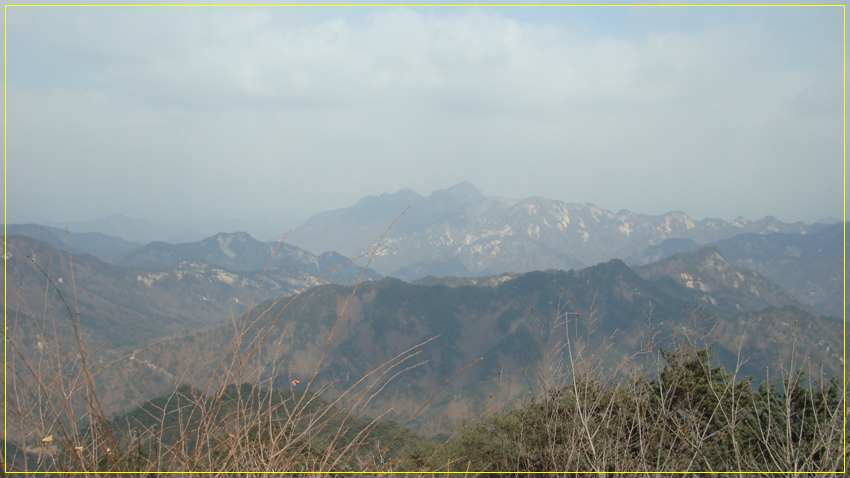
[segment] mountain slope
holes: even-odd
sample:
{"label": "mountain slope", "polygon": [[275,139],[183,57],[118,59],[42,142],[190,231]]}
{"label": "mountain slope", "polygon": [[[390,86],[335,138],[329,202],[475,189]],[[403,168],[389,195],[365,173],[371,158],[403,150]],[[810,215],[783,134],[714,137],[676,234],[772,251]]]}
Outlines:
{"label": "mountain slope", "polygon": [[631,267],[643,266],[666,258],[678,253],[684,252],[688,253],[697,251],[701,246],[691,239],[670,238],[663,241],[659,244],[650,246],[638,253],[623,259]]}
{"label": "mountain slope", "polygon": [[131,242],[119,237],[106,235],[99,232],[86,232],[82,233],[70,232],[66,235],[66,231],[62,229],[34,224],[7,224],[6,229],[7,236],[21,235],[35,239],[51,245],[59,250],[67,250],[69,238],[73,254],[79,254],[83,253],[92,255],[107,262],[113,262],[117,258],[141,246],[140,242]]}
{"label": "mountain slope", "polygon": [[[844,317],[844,278],[843,274],[844,250],[844,223],[825,226],[821,231],[809,234],[785,233],[756,234],[752,233],[740,234],[713,244],[726,258],[737,266],[755,271],[780,285],[797,298],[823,312],[836,317]],[[656,246],[652,246],[626,260],[631,265],[639,266],[671,256],[679,252],[692,252],[699,247],[690,240],[670,239]]]}
{"label": "mountain slope", "polygon": [[567,270],[605,261],[615,257],[627,257],[670,238],[690,239],[701,245],[745,232],[810,232],[822,229],[824,225],[785,224],[770,216],[754,223],[741,218],[728,223],[719,219],[692,220],[682,212],[671,212],[661,216],[652,216],[623,211],[615,213],[601,209],[591,204],[571,204],[539,197],[520,199],[486,197],[470,183],[462,183],[451,188],[436,191],[425,198],[406,188],[396,193],[363,198],[352,207],[323,213],[311,218],[291,233],[289,239],[293,244],[314,250],[337,250],[348,255],[356,255],[370,248],[393,220],[408,205],[412,206],[398,221],[390,232],[379,257],[372,263],[378,271],[411,280],[428,275],[456,275],[466,270],[475,275],[488,275],[511,271],[522,272],[552,268]]}
{"label": "mountain slope", "polygon": [[824,312],[837,317],[844,317],[844,223],[829,226],[824,230],[816,234],[805,235],[797,234],[741,234],[714,244],[732,262],[760,273],[779,284],[800,299]]}
{"label": "mountain slope", "polygon": [[[431,280],[412,285],[393,278],[361,283],[349,304],[352,287],[325,283],[306,292],[284,310],[287,299],[258,305],[250,317],[237,317],[256,292],[260,273],[232,271],[189,260],[163,272],[114,266],[84,254],[74,258],[77,303],[89,350],[97,350],[91,363],[112,364],[97,375],[102,405],[112,414],[185,384],[204,387],[216,373],[214,384],[222,384],[218,364],[245,363],[237,381],[252,379],[286,387],[296,379],[306,384],[323,354],[333,325],[347,303],[315,387],[327,386],[330,398],[397,355],[411,348],[414,368],[398,376],[371,402],[367,412],[375,416],[393,407],[392,418],[406,420],[458,370],[483,358],[451,382],[414,424],[428,431],[447,430],[449,422],[474,413],[498,400],[517,398],[533,383],[533,364],[550,336],[555,341],[565,338],[564,313],[568,313],[573,350],[608,348],[602,365],[611,368],[654,338],[669,347],[669,338],[684,331],[693,337],[719,340],[715,350],[728,366],[734,365],[741,337],[749,337],[742,351],[755,374],[783,359],[769,351],[788,344],[771,342],[792,337],[794,324],[799,324],[797,339],[799,355],[822,360],[828,374],[840,369],[842,321],[810,313],[777,285],[755,273],[732,266],[716,249],[706,248],[694,254],[676,256],[635,271],[618,259],[580,270],[535,272],[474,280]],[[7,237],[7,317],[11,338],[25,357],[37,358],[54,344],[44,336],[51,328],[41,328],[41,313],[55,317],[62,355],[69,353],[74,335],[61,304],[49,287],[45,305],[45,278],[26,256],[43,266],[66,297],[73,298],[67,258],[50,246],[22,236]],[[291,268],[267,272],[259,300],[271,299],[294,291],[313,278]],[[262,337],[266,337],[248,361],[242,361]],[[761,338],[768,323],[771,328],[769,340]],[[234,350],[242,350],[241,359],[234,362]],[[170,336],[150,345],[142,342]]]}
{"label": "mountain slope", "polygon": [[[694,300],[707,301],[713,305],[722,307],[727,313],[757,310],[765,308],[790,305],[803,306],[795,298],[781,287],[757,273],[736,266],[729,262],[716,247],[707,246],[694,253],[680,253],[657,262],[636,268],[636,272],[643,278],[668,289],[675,283],[679,291],[678,295],[690,294]],[[687,291],[682,293],[682,287]]]}
{"label": "mountain slope", "polygon": [[133,242],[148,243],[153,241],[182,242],[198,239],[196,231],[189,228],[167,225],[141,219],[129,217],[119,214],[115,214],[104,218],[88,221],[54,224],[62,228],[67,227],[72,231],[89,232],[100,232],[112,236],[121,237]]}
{"label": "mountain slope", "polygon": [[[558,316],[568,311],[573,347],[608,347],[604,364],[611,367],[640,348],[654,336],[670,347],[669,337],[688,329],[693,338],[718,339],[715,350],[728,366],[734,366],[741,334],[760,334],[758,316],[770,322],[780,337],[791,337],[793,321],[812,325],[800,328],[798,340],[800,356],[812,355],[814,347],[830,344],[830,352],[813,357],[823,361],[829,374],[840,371],[841,323],[835,319],[816,316],[792,305],[794,300],[771,282],[745,275],[745,287],[721,286],[709,289],[715,301],[703,302],[703,291],[669,280],[646,281],[618,259],[579,271],[532,272],[488,286],[411,285],[392,278],[361,284],[340,321],[315,386],[328,385],[330,398],[397,354],[433,338],[415,357],[420,365],[396,378],[371,404],[368,412],[376,414],[393,407],[392,419],[406,419],[455,372],[482,357],[482,361],[457,376],[414,424],[426,431],[445,430],[448,423],[493,403],[489,397],[516,397],[529,387],[525,377],[540,349],[550,335],[554,341],[564,337],[564,324],[553,327]],[[283,302],[271,308],[244,337],[250,338],[268,334],[257,355],[277,359],[249,364],[243,372],[286,387],[293,378],[306,383],[322,355],[332,327],[352,291],[349,287],[326,285],[309,291],[283,311]],[[151,384],[152,389],[170,386],[168,376],[183,376],[192,383],[206,383],[235,340],[233,327],[217,326],[175,337],[139,352],[135,357],[165,371]],[[765,366],[777,367],[783,357],[769,352],[776,345],[758,339],[742,351],[753,371],[762,374]],[[716,287],[708,274],[697,278],[700,284]],[[682,275],[670,266],[666,272]],[[767,306],[767,312],[749,308]],[[254,344],[241,341],[246,350]],[[782,310],[781,317],[769,310]],[[733,267],[725,273],[738,273]]]}
{"label": "mountain slope", "polygon": [[[274,242],[260,242],[244,232],[236,233],[221,233],[198,242],[175,244],[160,242],[154,242],[138,248],[119,258],[116,262],[120,265],[159,271],[168,269],[183,261],[202,261],[212,265],[235,271],[263,271],[267,266],[270,270],[282,268],[294,268],[318,277],[349,260],[336,252],[326,252],[317,256],[285,242],[279,245]],[[326,280],[352,284],[362,274],[362,268],[352,263],[344,266],[326,277]],[[367,271],[366,279],[371,279],[379,277],[375,272]],[[270,260],[277,247],[277,254]]]}
{"label": "mountain slope", "polygon": [[[81,320],[93,342],[100,346],[106,343],[110,349],[141,343],[177,332],[220,322],[245,313],[260,284],[261,273],[230,271],[197,261],[184,261],[166,270],[157,272],[108,264],[90,255],[82,254],[73,256],[74,282]],[[62,252],[47,244],[24,236],[7,236],[6,279],[7,311],[18,310],[22,326],[34,317],[39,318],[46,309],[53,312],[61,326],[68,326],[68,319],[58,295],[47,284],[47,280],[36,264],[49,274],[53,282],[72,307],[75,296],[67,253]],[[258,297],[260,301],[297,292],[312,282],[315,278],[295,268],[282,268],[267,272]]]}

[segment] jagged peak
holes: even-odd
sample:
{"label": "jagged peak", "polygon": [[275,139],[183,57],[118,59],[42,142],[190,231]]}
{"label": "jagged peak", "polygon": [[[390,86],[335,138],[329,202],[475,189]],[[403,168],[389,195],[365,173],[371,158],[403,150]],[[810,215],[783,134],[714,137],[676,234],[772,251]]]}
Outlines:
{"label": "jagged peak", "polygon": [[720,257],[723,261],[728,262],[728,261],[723,254],[717,247],[712,245],[708,245],[701,248],[694,253],[695,257],[702,259],[709,257]]}
{"label": "jagged peak", "polygon": [[674,211],[669,211],[663,215],[665,216],[663,217],[669,217],[682,221],[686,221],[690,219],[688,215],[683,211],[677,210],[672,210]]}
{"label": "jagged peak", "polygon": [[815,222],[815,224],[821,224],[832,225],[843,222],[843,220],[839,218],[837,218],[833,216],[827,216],[823,218],[822,218]]}
{"label": "jagged peak", "polygon": [[406,187],[401,189],[394,193],[382,193],[379,197],[385,198],[386,197],[412,198],[418,199],[423,197],[414,190],[410,188]]}
{"label": "jagged peak", "polygon": [[355,208],[360,207],[364,207],[369,208],[374,207],[376,203],[389,203],[393,204],[405,202],[411,203],[422,199],[423,197],[411,188],[403,188],[394,193],[388,193],[386,192],[379,195],[368,195],[363,197],[357,201]]}
{"label": "jagged peak", "polygon": [[453,198],[484,198],[484,196],[478,188],[468,181],[464,181],[448,188],[434,191],[430,196],[436,198],[448,197]]}
{"label": "jagged peak", "polygon": [[331,258],[335,259],[339,258],[343,258],[347,259],[347,257],[343,255],[336,251],[326,251],[316,256],[319,258]]}
{"label": "jagged peak", "polygon": [[638,274],[626,264],[622,259],[615,258],[606,262],[602,262],[575,272],[579,275],[593,275],[601,273],[606,274],[626,274],[626,275],[638,277]]}

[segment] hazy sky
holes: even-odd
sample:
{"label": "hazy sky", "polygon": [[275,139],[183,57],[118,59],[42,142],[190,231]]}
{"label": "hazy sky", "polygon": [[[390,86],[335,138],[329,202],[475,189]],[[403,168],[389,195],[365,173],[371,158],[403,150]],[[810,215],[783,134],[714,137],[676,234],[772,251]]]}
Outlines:
{"label": "hazy sky", "polygon": [[81,221],[117,213],[162,222],[179,222],[201,217],[266,217],[289,222],[329,209],[349,206],[362,196],[411,188],[422,194],[470,180],[487,196],[524,197],[537,196],[652,214],[681,209],[695,218],[775,215],[784,221],[814,221],[828,215],[843,216],[843,12],[841,8],[186,8],[17,8],[7,9],[7,210],[9,222]]}

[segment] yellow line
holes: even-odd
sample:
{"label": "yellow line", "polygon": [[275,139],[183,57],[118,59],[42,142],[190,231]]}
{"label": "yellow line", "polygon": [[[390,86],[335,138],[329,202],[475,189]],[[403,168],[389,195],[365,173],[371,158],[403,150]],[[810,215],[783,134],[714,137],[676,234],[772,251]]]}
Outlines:
{"label": "yellow line", "polygon": [[[844,90],[842,94],[844,98],[844,177],[842,178],[844,182],[844,202],[842,206],[844,209],[844,222],[842,225],[844,232],[844,249],[842,253],[844,257],[844,269],[842,273],[844,277],[844,369],[841,374],[844,376],[844,430],[847,430],[847,7],[845,6],[843,11],[844,17],[844,69],[843,73],[844,79]],[[847,433],[842,433],[841,438],[842,450],[847,450]],[[843,460],[844,464],[844,469],[841,473],[847,473],[847,457],[845,456]]]}
{"label": "yellow line", "polygon": [[[7,319],[6,315],[7,305],[7,273],[6,268],[7,252],[6,235],[7,213],[7,159],[6,155],[7,131],[7,119],[6,114],[7,94],[6,90],[7,74],[6,54],[7,54],[6,22],[7,6],[4,6],[4,364],[7,364],[7,339],[6,335],[7,325]],[[4,437],[8,437],[6,412],[8,408],[4,399]],[[4,366],[4,397],[8,397],[7,388],[7,367]],[[4,457],[8,457],[7,443],[4,439]],[[4,473],[6,466],[7,460],[4,458]]]}
{"label": "yellow line", "polygon": [[[844,249],[842,253],[844,256],[844,269],[842,272],[844,275],[844,370],[842,371],[844,376],[844,430],[847,431],[847,7],[845,6],[843,10],[844,16],[844,69],[843,73],[844,77],[844,112],[844,179],[844,202],[842,206],[844,209],[844,222],[843,226],[844,234]],[[847,446],[847,432],[841,434],[841,440],[842,448],[846,454]],[[845,469],[841,472],[847,474],[847,456],[845,455],[843,460]]]}

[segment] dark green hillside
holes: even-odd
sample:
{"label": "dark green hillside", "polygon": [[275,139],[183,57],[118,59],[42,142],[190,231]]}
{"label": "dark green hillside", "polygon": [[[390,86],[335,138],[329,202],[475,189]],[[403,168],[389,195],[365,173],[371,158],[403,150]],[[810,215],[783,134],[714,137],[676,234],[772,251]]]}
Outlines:
{"label": "dark green hillside", "polygon": [[[389,278],[360,284],[352,298],[353,287],[328,284],[312,288],[293,301],[262,302],[247,316],[236,315],[252,298],[260,277],[188,262],[163,273],[107,265],[85,254],[75,259],[78,305],[89,350],[98,349],[97,364],[106,365],[126,355],[94,378],[105,410],[112,414],[185,384],[204,388],[209,380],[217,387],[237,382],[270,383],[280,388],[297,379],[303,388],[316,370],[336,321],[342,314],[312,390],[328,387],[321,396],[332,399],[351,387],[363,387],[373,382],[356,383],[359,378],[377,369],[375,379],[382,392],[368,402],[367,412],[375,417],[392,408],[391,418],[407,421],[455,373],[474,362],[446,386],[413,421],[412,426],[427,432],[445,431],[451,423],[503,400],[516,398],[536,386],[535,369],[542,356],[552,363],[567,334],[563,321],[568,318],[573,351],[586,357],[595,350],[607,350],[601,362],[609,372],[650,343],[663,346],[675,335],[717,339],[714,350],[728,369],[735,366],[742,336],[745,340],[740,352],[756,376],[767,366],[777,370],[787,350],[797,322],[797,351],[835,377],[841,369],[837,351],[842,350],[840,322],[809,312],[782,288],[755,273],[732,266],[715,248],[678,256],[633,271],[618,259],[581,270],[533,272],[517,276],[445,282],[456,286],[411,284]],[[51,276],[66,296],[71,297],[67,264],[50,246],[20,237],[11,237],[7,267],[12,300],[9,309],[18,320],[12,334],[25,356],[32,360],[44,353],[37,331],[43,305],[45,278],[25,256],[50,265]],[[283,288],[297,285],[283,268],[267,273],[259,300],[282,295]],[[56,297],[49,294],[58,332],[67,344],[73,335]],[[169,333],[173,336],[143,348],[141,337],[157,338]],[[227,375],[240,366],[238,376]]]}
{"label": "dark green hillside", "polygon": [[[374,415],[392,408],[395,419],[407,419],[437,389],[457,371],[483,357],[481,361],[458,376],[413,423],[432,431],[487,405],[490,395],[505,394],[516,396],[529,388],[526,374],[547,338],[553,343],[564,338],[565,326],[552,326],[567,313],[573,340],[592,351],[607,344],[606,365],[611,368],[649,342],[651,336],[661,341],[686,331],[701,339],[711,334],[719,340],[714,350],[729,368],[734,367],[741,334],[760,334],[762,326],[752,317],[766,307],[782,307],[796,302],[773,283],[750,273],[741,273],[710,250],[691,258],[678,258],[661,267],[655,281],[645,280],[618,259],[579,271],[531,272],[491,287],[470,286],[414,285],[390,278],[360,285],[337,326],[331,347],[319,373],[317,384],[332,384],[327,396],[332,397],[353,385],[357,379],[411,347],[435,337],[406,365],[421,364],[395,378],[371,403],[369,412]],[[260,306],[247,322],[253,324],[244,335],[242,350],[250,350],[255,338],[268,332],[258,353],[269,362],[253,362],[244,370],[262,379],[286,385],[293,378],[303,381],[312,375],[325,346],[332,327],[352,291],[350,287],[326,285],[308,291],[283,310],[286,301]],[[207,381],[219,359],[227,354],[234,337],[234,325],[223,325],[179,336],[138,353],[135,359],[149,362],[177,377],[188,368],[195,383]],[[823,341],[833,350],[841,350],[840,334],[836,335],[833,321],[798,308],[786,308],[780,321],[771,311],[764,315],[784,341],[793,334],[793,323],[812,324],[798,331],[798,353],[822,361],[828,373],[835,375],[840,368],[834,356],[814,353]],[[743,357],[755,357],[752,364],[776,366],[787,357],[769,353],[776,345],[760,340],[744,342]],[[743,274],[743,286],[723,285],[723,276]],[[690,273],[690,285],[671,279]],[[691,269],[689,265],[705,265],[708,258],[715,268]],[[152,388],[169,385],[166,378]]]}
{"label": "dark green hillside", "polygon": [[[799,365],[807,368],[812,373],[818,376],[822,365],[827,376],[840,377],[843,354],[843,321],[837,318],[821,315],[792,305],[781,307],[770,307],[762,310],[744,313],[734,316],[731,320],[718,322],[713,332],[718,341],[736,346],[741,343],[747,360],[741,367],[741,374],[762,377],[767,369],[774,376],[781,372],[777,366],[777,357],[785,358],[784,367],[789,368],[794,342],[799,350],[806,351],[797,359]],[[807,359],[811,360],[811,368],[803,361]],[[730,357],[724,363],[731,364],[733,357]]]}
{"label": "dark green hillside", "polygon": [[[713,365],[733,371],[741,360],[737,378],[710,373],[723,388],[751,372],[759,383],[770,372],[771,379],[791,367],[792,344],[796,342],[794,369],[812,370],[807,377],[840,375],[841,322],[804,309],[780,287],[760,275],[732,266],[716,249],[706,248],[696,253],[680,255],[635,271],[618,259],[582,270],[533,272],[516,276],[411,284],[391,278],[349,286],[327,284],[311,288],[296,298],[262,302],[248,315],[179,333],[146,347],[127,349],[132,353],[101,371],[100,367],[121,357],[112,350],[100,350],[88,356],[95,371],[94,388],[107,417],[142,404],[142,408],[112,422],[128,434],[109,447],[122,450],[122,460],[94,454],[86,467],[137,469],[155,457],[176,457],[166,469],[240,468],[233,450],[248,453],[253,467],[273,459],[264,450],[274,449],[311,470],[318,461],[341,456],[307,417],[316,410],[303,407],[301,418],[281,427],[270,414],[273,424],[253,421],[262,403],[273,405],[269,412],[287,413],[292,407],[273,408],[306,396],[321,406],[341,397],[339,409],[395,421],[426,435],[451,431],[486,409],[503,406],[506,413],[465,438],[470,448],[490,454],[475,461],[482,467],[495,457],[507,457],[507,471],[521,458],[530,470],[548,466],[530,459],[546,446],[517,440],[581,440],[587,423],[595,424],[598,438],[611,435],[597,431],[610,422],[620,428],[613,441],[595,442],[607,448],[613,469],[620,470],[647,458],[615,454],[631,446],[636,415],[655,444],[643,450],[666,450],[671,436],[687,451],[684,441],[699,426],[711,434],[729,427],[704,416],[705,401],[690,402],[667,395],[669,414],[635,415],[629,407],[653,408],[653,384],[664,359],[675,366],[676,356],[659,354],[690,343],[713,344]],[[246,275],[188,262],[181,268],[128,277],[136,287],[161,294],[175,290],[184,295],[215,291],[209,284],[250,285]],[[60,347],[42,341],[41,331],[21,302],[8,316],[30,320],[28,328],[12,323],[13,370],[22,371],[19,355],[46,366],[50,356],[76,357],[65,317],[55,311]],[[84,330],[91,328],[83,315],[120,296],[123,267],[100,270],[103,263],[83,255],[75,263]],[[12,255],[6,265],[11,264],[17,290],[39,297],[36,276]],[[727,448],[707,441],[704,450],[713,450],[695,470],[730,464]],[[11,237],[10,242],[40,262],[53,251],[46,245]],[[17,441],[38,448],[40,437],[58,433],[54,423]],[[234,386],[240,382],[274,387],[266,402],[252,401],[255,388]],[[147,299],[161,307],[174,303],[151,296],[128,295],[121,300],[139,307]],[[440,459],[472,461],[469,449],[448,448]],[[551,415],[551,411],[575,406],[587,402],[589,415]],[[331,416],[337,444],[355,438]],[[592,401],[582,402],[576,390],[562,388],[577,377]],[[68,281],[58,282],[68,272],[59,262],[50,274],[67,294]],[[365,441],[365,460],[382,456],[376,442]],[[661,471],[687,467],[684,454],[665,464]],[[29,389],[40,399],[40,388],[16,379],[16,390]],[[389,434],[401,429],[391,424],[375,424],[375,432]],[[495,451],[486,434],[505,429],[498,442]],[[63,372],[78,377],[79,362],[71,360]],[[583,471],[596,462],[587,456],[574,463]],[[85,408],[81,388],[76,388],[76,406]],[[683,365],[683,379],[691,380],[693,369]],[[427,460],[427,455],[411,451],[414,460]],[[282,437],[295,447],[276,447]],[[315,430],[311,437],[297,435],[299,430]],[[606,413],[620,421],[597,420]],[[422,443],[414,449],[436,452]],[[748,387],[735,385],[737,397]],[[147,400],[167,393],[171,399]],[[554,428],[539,420],[554,419]],[[326,357],[320,361],[333,331]]]}

